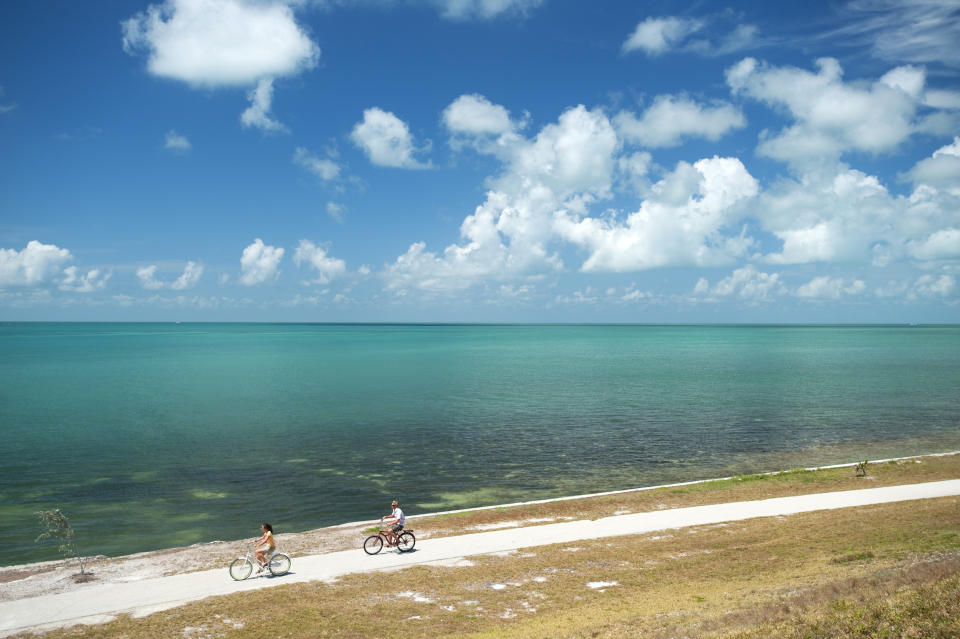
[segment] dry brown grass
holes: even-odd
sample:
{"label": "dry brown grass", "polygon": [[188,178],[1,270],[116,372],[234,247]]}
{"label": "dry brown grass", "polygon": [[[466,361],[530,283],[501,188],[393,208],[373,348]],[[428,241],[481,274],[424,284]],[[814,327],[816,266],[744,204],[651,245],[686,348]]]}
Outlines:
{"label": "dry brown grass", "polygon": [[[838,581],[789,599],[752,610],[724,620],[710,634],[739,638],[792,637],[830,637],[851,636],[874,637],[960,637],[960,557],[941,557],[897,570],[884,570],[865,576]],[[731,632],[729,627],[740,628]]]}
{"label": "dry brown grass", "polygon": [[[50,637],[372,637],[388,634],[409,637],[612,637],[787,636],[824,636],[802,630],[829,621],[827,628],[841,629],[851,615],[844,611],[876,606],[877,619],[916,617],[910,628],[936,628],[936,616],[956,608],[956,576],[960,570],[960,498],[944,498],[820,512],[677,530],[670,533],[614,538],[533,549],[529,552],[473,558],[473,565],[454,568],[420,566],[397,572],[351,575],[334,584],[299,584],[216,598],[140,619],[121,619],[109,624],[54,632]],[[937,593],[935,608],[928,611],[917,604],[917,593]],[[589,588],[591,582],[617,582],[606,587]]]}

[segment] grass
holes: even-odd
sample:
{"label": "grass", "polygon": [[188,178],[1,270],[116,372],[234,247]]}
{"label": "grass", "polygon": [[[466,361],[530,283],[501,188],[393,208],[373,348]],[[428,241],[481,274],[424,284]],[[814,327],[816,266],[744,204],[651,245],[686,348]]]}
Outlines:
{"label": "grass", "polygon": [[959,637],[960,631],[960,565],[947,564],[935,569],[921,567],[883,582],[855,583],[850,590],[830,599],[829,603],[821,603],[793,613],[775,614],[751,628],[728,633],[728,637],[739,639],[759,639],[774,636],[787,638],[834,637],[892,638],[897,637]]}
{"label": "grass", "polygon": [[875,556],[872,551],[866,550],[868,551],[852,552],[837,558],[831,559],[832,563],[841,564],[862,561],[875,558]]}
{"label": "grass", "polygon": [[[294,584],[211,599],[139,619],[122,618],[107,624],[52,632],[50,638],[164,637],[368,637],[391,633],[407,637],[538,638],[569,637],[789,637],[960,636],[960,498],[943,498],[834,510],[543,547],[506,556],[478,556],[459,568],[418,566],[397,572],[350,575],[335,583]],[[925,458],[921,464],[873,465],[869,478],[853,478],[854,468],[765,476],[581,500],[460,514],[416,521],[418,532],[524,518],[575,515],[579,518],[606,516],[617,510],[643,510],[960,477],[960,459],[954,458]]]}

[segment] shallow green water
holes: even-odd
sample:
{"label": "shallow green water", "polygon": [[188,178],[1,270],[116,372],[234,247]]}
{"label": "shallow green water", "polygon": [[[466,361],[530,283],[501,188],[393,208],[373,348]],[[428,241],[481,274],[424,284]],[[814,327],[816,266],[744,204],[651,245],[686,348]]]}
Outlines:
{"label": "shallow green water", "polygon": [[746,472],[958,449],[960,441],[960,327],[846,326],[499,326],[203,324],[0,324],[0,565],[55,558],[55,548],[32,542],[39,532],[32,512],[60,506],[72,519],[84,554],[113,554],[255,535],[260,521],[271,521],[281,533],[379,516],[395,496],[412,513],[616,489]]}

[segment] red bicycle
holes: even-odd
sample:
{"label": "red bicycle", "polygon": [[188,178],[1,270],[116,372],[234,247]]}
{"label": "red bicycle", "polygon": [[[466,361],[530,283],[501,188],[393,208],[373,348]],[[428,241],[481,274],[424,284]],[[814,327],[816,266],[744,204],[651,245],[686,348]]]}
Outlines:
{"label": "red bicycle", "polygon": [[363,546],[364,551],[369,555],[374,555],[380,552],[384,546],[391,547],[395,545],[400,552],[408,552],[414,549],[416,541],[415,537],[411,530],[402,530],[399,534],[395,534],[388,528],[383,527],[376,534],[371,535],[365,539]]}

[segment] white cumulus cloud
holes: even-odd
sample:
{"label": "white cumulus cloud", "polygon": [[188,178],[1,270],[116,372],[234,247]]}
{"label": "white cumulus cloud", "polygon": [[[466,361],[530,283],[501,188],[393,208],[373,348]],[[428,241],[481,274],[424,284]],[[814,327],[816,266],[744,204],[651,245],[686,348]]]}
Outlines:
{"label": "white cumulus cloud", "polygon": [[912,288],[908,293],[908,298],[941,298],[946,297],[952,294],[956,288],[956,281],[953,276],[944,274],[938,277],[934,275],[927,274],[920,277],[913,284]]}
{"label": "white cumulus cloud", "polygon": [[[626,53],[640,49],[652,58],[671,51],[691,53],[703,56],[718,56],[732,53],[746,49],[758,44],[758,28],[753,24],[736,23],[731,29],[723,23],[729,23],[734,15],[728,12],[695,18],[674,16],[660,17],[650,17],[640,22],[622,46],[622,51]],[[709,25],[711,33],[709,37],[705,33]]]}
{"label": "white cumulus cloud", "polygon": [[271,110],[273,91],[273,78],[261,78],[254,89],[249,92],[247,96],[251,104],[240,116],[241,123],[245,128],[250,127],[258,128],[267,133],[281,133],[288,132],[287,127],[271,117]]}
{"label": "white cumulus cloud", "polygon": [[846,297],[860,295],[866,291],[866,283],[862,280],[846,280],[841,278],[826,276],[819,276],[798,287],[795,293],[798,297],[823,299],[838,300]]}
{"label": "white cumulus cloud", "polygon": [[795,122],[779,132],[764,132],[758,147],[758,153],[802,167],[834,163],[844,152],[853,151],[880,153],[893,151],[921,126],[916,116],[924,81],[923,71],[912,67],[897,68],[871,84],[843,82],[843,69],[837,60],[830,58],[817,59],[817,72],[791,67],[775,67],[763,64],[752,58],[746,58],[728,69],[726,73],[727,84],[735,94],[744,95],[778,109],[787,109]]}
{"label": "white cumulus cloud", "polygon": [[775,183],[760,196],[753,210],[765,229],[782,241],[780,249],[762,256],[764,261],[779,264],[795,264],[817,262],[885,265],[911,256],[920,259],[949,259],[956,251],[953,229],[960,228],[960,194],[920,183],[909,196],[892,195],[875,176],[841,166],[835,173],[811,172],[796,180],[782,179]]}
{"label": "white cumulus cloud", "polygon": [[918,259],[928,261],[948,259],[960,259],[960,228],[949,228],[936,231],[927,238],[913,244],[911,248],[912,255]]}
{"label": "white cumulus cloud", "polygon": [[[742,204],[757,195],[758,183],[736,158],[706,158],[692,165],[683,162],[653,186],[639,210],[623,219],[611,215],[590,216],[590,208],[613,195],[614,174],[626,174],[629,180],[644,178],[651,160],[647,153],[618,157],[622,144],[605,113],[580,106],[564,111],[555,123],[547,124],[531,139],[510,131],[500,143],[476,147],[480,152],[492,154],[502,162],[503,172],[487,180],[491,187],[484,202],[460,224],[461,242],[447,246],[441,253],[429,250],[424,242],[416,242],[385,271],[388,288],[399,294],[414,289],[435,292],[464,290],[479,281],[542,277],[564,268],[558,252],[563,245],[580,246],[588,252],[580,270],[621,272],[669,266],[726,264],[743,255],[754,241],[733,224]],[[489,113],[495,105],[480,104]]]}
{"label": "white cumulus cloud", "polygon": [[704,278],[700,278],[694,290],[695,295],[707,295],[713,297],[735,297],[748,302],[755,302],[768,301],[786,292],[779,273],[768,273],[759,271],[752,263],[733,271],[730,276],[722,279],[711,288],[708,281]]}
{"label": "white cumulus cloud", "polygon": [[415,147],[408,125],[393,114],[376,107],[364,110],[363,120],[355,125],[351,133],[351,139],[357,147],[363,150],[373,164],[391,167],[414,169],[426,168],[430,166],[429,162],[423,163],[415,158],[414,154],[421,151]]}
{"label": "white cumulus cloud", "polygon": [[482,95],[476,94],[460,96],[444,109],[442,116],[443,124],[452,132],[476,136],[487,135],[498,136],[513,131],[515,126],[510,117],[508,110],[502,106],[492,103]]}
{"label": "white cumulus cloud", "polygon": [[63,277],[58,283],[59,290],[74,292],[86,293],[104,289],[112,274],[109,270],[105,272],[100,269],[92,269],[84,273],[79,272],[76,266],[69,266],[63,270]]}
{"label": "white cumulus cloud", "polygon": [[622,45],[622,51],[627,52],[638,50],[642,50],[648,55],[655,56],[664,53],[680,44],[687,36],[698,31],[704,27],[704,22],[696,19],[673,17],[664,17],[658,18],[650,17],[638,24],[634,31]]}
{"label": "white cumulus cloud", "polygon": [[932,156],[919,161],[906,175],[916,184],[923,184],[948,191],[960,197],[960,137],[956,137],[952,144],[940,148],[933,152]]}
{"label": "white cumulus cloud", "polygon": [[276,278],[279,274],[279,264],[285,252],[283,248],[266,245],[260,238],[256,238],[253,243],[244,248],[241,258],[241,268],[240,283],[246,286],[253,286]]}
{"label": "white cumulus cloud", "polygon": [[960,109],[960,91],[956,91],[935,89],[929,89],[924,94],[924,105],[938,109],[943,109],[956,110]]}
{"label": "white cumulus cloud", "polygon": [[296,147],[292,161],[296,164],[306,169],[323,181],[334,181],[338,179],[340,175],[341,168],[338,163],[329,157],[323,158],[317,156],[313,154],[307,149],[303,147]]}
{"label": "white cumulus cloud", "polygon": [[[480,283],[491,296],[500,286],[514,289],[551,278],[570,267],[586,272],[628,272],[659,268],[728,266],[736,270],[714,285],[703,277],[697,285],[694,296],[757,303],[788,294],[796,298],[829,300],[864,295],[869,278],[842,279],[826,266],[813,276],[805,266],[807,283],[785,287],[787,273],[763,272],[763,264],[863,265],[881,268],[899,262],[929,270],[957,268],[948,261],[960,259],[960,173],[950,163],[960,159],[960,140],[940,148],[905,175],[914,180],[913,193],[893,194],[880,179],[840,162],[844,152],[882,153],[893,150],[920,130],[927,89],[924,69],[899,66],[876,80],[846,81],[836,60],[820,60],[819,71],[770,67],[749,58],[727,70],[726,79],[734,94],[751,97],[792,118],[784,130],[763,135],[760,150],[771,154],[792,135],[799,146],[783,156],[790,172],[763,189],[738,157],[709,157],[664,168],[634,145],[668,146],[693,137],[715,140],[745,123],[740,109],[726,102],[702,103],[684,95],[660,95],[639,115],[624,112],[612,119],[601,109],[569,108],[536,132],[523,131],[530,118],[514,119],[506,108],[478,94],[462,94],[445,108],[440,119],[452,139],[500,162],[486,181],[486,198],[462,220],[458,241],[435,248],[416,240],[382,272],[387,290],[401,297],[417,290],[431,295],[464,291]],[[950,288],[943,278],[901,288],[917,297]],[[626,301],[646,298],[633,288],[623,295],[607,294],[604,299]],[[878,132],[858,129],[860,116]],[[634,204],[622,198],[640,196]]]}
{"label": "white cumulus cloud", "polygon": [[556,303],[567,304],[587,304],[591,305],[597,302],[599,298],[597,292],[589,286],[584,289],[575,291],[569,295],[558,295],[555,299]]}
{"label": "white cumulus cloud", "polygon": [[45,283],[58,273],[63,265],[73,259],[70,251],[51,244],[44,244],[33,239],[20,251],[13,249],[0,249],[0,286],[33,286]]}
{"label": "white cumulus cloud", "polygon": [[579,106],[564,111],[556,123],[547,124],[532,140],[513,135],[508,145],[477,148],[497,156],[504,164],[504,172],[490,181],[492,187],[483,203],[464,219],[460,228],[462,242],[447,246],[441,254],[427,250],[425,242],[416,242],[386,270],[388,288],[399,294],[412,288],[433,292],[463,290],[486,278],[498,280],[537,276],[560,269],[563,264],[549,245],[557,237],[553,227],[556,214],[567,206],[581,211],[589,200],[609,196],[618,143],[614,129],[603,112]]}
{"label": "white cumulus cloud", "polygon": [[316,66],[321,51],[296,21],[292,7],[301,4],[295,0],[260,1],[256,0],[165,0],[122,22],[124,50],[131,55],[146,53],[148,71],[155,75],[184,82],[195,88],[252,87],[247,96],[251,104],[240,117],[243,127],[256,127],[266,132],[285,132],[287,128],[270,115],[274,78],[293,76]]}
{"label": "white cumulus cloud", "polygon": [[508,170],[497,182],[498,188],[538,198],[536,191],[538,186],[548,189],[551,195],[563,197],[577,191],[603,195],[609,194],[616,155],[619,144],[615,131],[608,118],[599,109],[589,110],[581,105],[563,112],[557,122],[545,125],[532,141],[521,140],[506,149]]}
{"label": "white cumulus cloud", "polygon": [[174,290],[182,290],[189,289],[196,285],[202,275],[204,270],[203,266],[192,261],[188,261],[184,268],[184,272],[175,280],[170,284],[170,288]]}
{"label": "white cumulus cloud", "polygon": [[137,269],[136,274],[140,282],[142,288],[149,290],[157,290],[164,287],[164,283],[156,279],[156,273],[159,268],[155,265],[149,265]]}
{"label": "white cumulus cloud", "polygon": [[564,216],[557,224],[563,238],[587,248],[589,255],[581,270],[623,272],[670,266],[691,265],[708,266],[728,263],[744,254],[753,241],[741,234],[730,234],[730,225],[737,221],[736,206],[757,195],[759,185],[737,158],[714,158],[701,160],[692,165],[681,162],[672,173],[652,187],[650,197],[623,221],[591,217],[578,220],[571,216]]}
{"label": "white cumulus cloud", "polygon": [[265,78],[295,75],[316,65],[321,51],[296,22],[290,2],[259,2],[252,0],[169,0],[161,4],[150,5],[146,10],[123,22],[123,47],[129,53],[146,52],[148,70],[155,75],[185,82],[197,87],[250,86]]}
{"label": "white cumulus cloud", "polygon": [[188,138],[178,133],[173,128],[166,133],[165,137],[164,148],[171,151],[184,153],[191,150],[192,146]]}
{"label": "white cumulus cloud", "polygon": [[298,267],[304,262],[316,271],[317,277],[309,283],[316,284],[326,284],[346,272],[346,264],[344,260],[330,256],[324,248],[316,245],[305,239],[301,239],[292,259]]}
{"label": "white cumulus cloud", "polygon": [[199,281],[203,273],[204,269],[202,265],[192,261],[188,261],[185,266],[182,274],[172,281],[161,281],[155,276],[159,268],[155,265],[150,265],[138,268],[136,274],[140,282],[141,287],[148,290],[158,290],[168,288],[174,290],[183,290],[193,288]]}
{"label": "white cumulus cloud", "polygon": [[616,117],[614,121],[621,136],[625,139],[647,147],[666,147],[678,145],[687,138],[701,137],[715,142],[731,130],[744,127],[747,123],[742,113],[729,103],[717,103],[709,106],[700,104],[685,96],[660,95],[656,97],[650,107],[645,110],[639,118],[629,111],[622,111]]}
{"label": "white cumulus cloud", "polygon": [[344,222],[344,219],[347,208],[345,205],[331,201],[326,203],[326,212],[332,219],[341,224]]}

